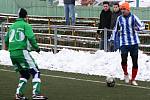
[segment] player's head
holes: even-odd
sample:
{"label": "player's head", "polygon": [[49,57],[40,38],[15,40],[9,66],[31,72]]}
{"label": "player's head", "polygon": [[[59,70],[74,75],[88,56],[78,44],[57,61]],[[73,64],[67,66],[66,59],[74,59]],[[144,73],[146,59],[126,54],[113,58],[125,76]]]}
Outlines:
{"label": "player's head", "polygon": [[108,11],[110,9],[109,4],[109,2],[108,1],[104,1],[103,4],[103,9],[104,11]]}
{"label": "player's head", "polygon": [[27,16],[27,11],[23,8],[19,8],[18,13],[19,18],[26,18]]}
{"label": "player's head", "polygon": [[114,3],[113,6],[113,10],[114,12],[118,12],[120,9],[119,3]]}
{"label": "player's head", "polygon": [[130,6],[128,2],[124,2],[121,6],[121,10],[124,16],[127,16],[130,12]]}

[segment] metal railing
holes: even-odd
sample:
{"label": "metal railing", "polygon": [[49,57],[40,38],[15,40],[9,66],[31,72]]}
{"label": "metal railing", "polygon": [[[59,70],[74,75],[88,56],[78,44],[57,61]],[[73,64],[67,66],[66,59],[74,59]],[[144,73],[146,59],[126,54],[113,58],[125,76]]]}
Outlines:
{"label": "metal railing", "polygon": [[[57,53],[57,51],[62,49],[64,48],[76,50],[91,51],[96,51],[100,49],[100,43],[101,38],[99,38],[100,40],[96,40],[95,36],[91,37],[92,36],[85,36],[79,35],[75,34],[78,32],[80,33],[84,32],[84,35],[86,34],[90,34],[89,35],[94,33],[95,35],[97,32],[97,30],[102,31],[103,31],[104,35],[104,51],[109,51],[108,45],[108,41],[107,34],[108,32],[112,32],[112,30],[108,29],[97,29],[97,27],[78,26],[74,26],[58,25],[50,25],[52,26],[46,25],[33,25],[33,30],[37,30],[37,29],[42,31],[43,30],[48,30],[50,27],[53,32],[53,34],[45,33],[35,33],[38,43],[41,49],[51,50],[55,53]],[[150,51],[150,31],[145,30],[143,31],[139,31],[138,30],[141,41],[142,41],[140,45],[139,45],[141,50],[142,50],[149,53]],[[9,27],[10,23],[3,23],[1,26],[1,32],[2,48],[4,48],[4,36],[8,27]],[[65,34],[67,32],[71,33],[71,35],[69,35]],[[64,34],[60,34],[60,32],[63,33],[64,33]],[[92,47],[88,46],[91,45],[94,47]],[[93,45],[97,45],[95,46]]]}

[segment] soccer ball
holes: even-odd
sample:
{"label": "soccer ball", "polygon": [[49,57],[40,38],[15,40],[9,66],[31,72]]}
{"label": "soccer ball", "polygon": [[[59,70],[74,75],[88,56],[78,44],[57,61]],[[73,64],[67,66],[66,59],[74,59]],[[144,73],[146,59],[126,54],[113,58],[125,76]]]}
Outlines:
{"label": "soccer ball", "polygon": [[112,77],[107,77],[106,79],[106,83],[108,87],[114,87],[115,85],[115,79]]}

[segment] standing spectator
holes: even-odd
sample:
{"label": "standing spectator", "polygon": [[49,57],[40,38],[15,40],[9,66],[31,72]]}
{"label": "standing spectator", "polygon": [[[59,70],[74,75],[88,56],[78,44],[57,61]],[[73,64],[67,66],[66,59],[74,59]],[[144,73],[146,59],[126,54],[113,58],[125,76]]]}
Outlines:
{"label": "standing spectator", "polygon": [[[130,12],[130,7],[128,2],[126,2],[121,5],[122,16],[121,14],[117,19],[115,27],[113,32],[112,39],[113,40],[114,40],[116,35],[117,35],[118,31],[120,30],[119,34],[120,42],[121,58],[122,59],[121,63],[124,74],[125,83],[129,83],[136,86],[138,85],[136,81],[135,80],[138,70],[138,44],[140,43],[138,35],[137,30],[141,30],[144,29],[144,26],[139,19],[139,18]],[[133,65],[132,68],[132,73],[131,80],[129,79],[129,75],[127,69],[127,62],[128,54],[130,51],[130,57],[131,55]]]}
{"label": "standing spectator", "polygon": [[114,5],[113,3],[113,10],[111,18],[111,27],[110,25],[111,29],[114,29],[116,22],[116,21],[119,15],[120,16],[122,13],[120,9],[119,3],[115,3]]}
{"label": "standing spectator", "polygon": [[48,0],[48,5],[52,6],[53,5],[53,1],[52,0]]}
{"label": "standing spectator", "polygon": [[27,12],[25,9],[21,8],[20,8],[18,12],[19,17],[13,25],[11,25],[6,35],[5,40],[6,47],[4,48],[8,48],[8,49],[10,53],[10,57],[16,71],[20,73],[20,77],[18,86],[16,90],[16,95],[15,100],[28,100],[24,95],[24,90],[28,80],[30,77],[31,74],[33,78],[32,81],[33,86],[32,99],[35,100],[46,100],[47,98],[41,95],[41,91],[40,89],[41,85],[40,72],[37,65],[34,60],[31,56],[28,49],[29,45],[29,44],[37,51],[35,52],[40,52],[40,50],[36,42],[36,40],[34,34],[32,30],[32,28],[25,20],[27,16]]}
{"label": "standing spectator", "polygon": [[71,21],[72,19],[71,24],[71,25],[75,25],[75,0],[64,0],[64,9],[65,13],[66,25],[70,25],[70,17],[69,17],[71,14]]}
{"label": "standing spectator", "polygon": [[[111,26],[110,26],[112,30],[114,29],[116,22],[117,19],[119,15],[120,16],[122,13],[120,9],[119,3],[115,3],[114,5],[113,3],[113,10],[111,18]],[[109,48],[110,46],[109,50],[112,52],[113,51],[117,51],[115,50],[119,49],[119,36],[118,38],[119,33],[117,34],[115,39],[116,39],[114,46],[114,47],[111,46],[111,42],[110,44]]]}
{"label": "standing spectator", "polygon": [[[111,17],[112,13],[110,9],[109,2],[108,1],[104,1],[103,4],[103,9],[100,14],[100,22],[98,28],[99,29],[104,29],[105,28],[110,29],[111,21]],[[96,36],[97,34],[97,38],[100,34],[101,39],[101,43],[99,44],[101,44],[100,49],[103,50],[104,50],[104,32],[102,32],[98,30]],[[109,39],[111,34],[109,33],[111,32],[107,32],[107,41]]]}

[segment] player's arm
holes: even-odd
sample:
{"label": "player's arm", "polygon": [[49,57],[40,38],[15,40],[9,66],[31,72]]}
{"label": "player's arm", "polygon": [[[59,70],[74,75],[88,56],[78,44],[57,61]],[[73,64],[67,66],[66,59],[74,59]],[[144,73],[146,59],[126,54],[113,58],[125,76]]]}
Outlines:
{"label": "player's arm", "polygon": [[138,17],[134,15],[135,21],[135,29],[138,31],[146,29],[145,28],[144,23],[142,23]]}
{"label": "player's arm", "polygon": [[32,27],[30,25],[26,25],[25,28],[25,34],[27,37],[32,47],[36,50],[40,49],[39,48],[39,46],[37,44],[34,33],[33,32]]}

